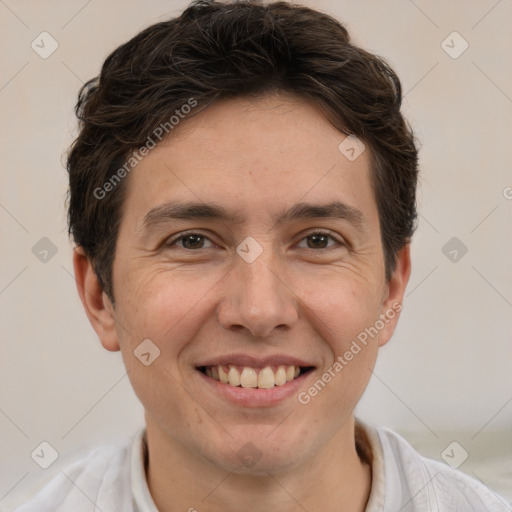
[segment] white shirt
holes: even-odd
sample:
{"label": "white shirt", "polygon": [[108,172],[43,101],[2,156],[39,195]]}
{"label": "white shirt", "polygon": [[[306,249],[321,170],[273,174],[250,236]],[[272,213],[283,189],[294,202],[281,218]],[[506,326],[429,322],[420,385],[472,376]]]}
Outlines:
{"label": "white shirt", "polygon": [[[492,491],[481,483],[461,472],[453,469],[442,463],[422,457],[401,436],[386,428],[373,428],[359,421],[357,422],[366,432],[372,453],[372,485],[366,512],[510,512],[510,507]],[[15,512],[107,512],[158,512],[149,491],[145,474],[146,446],[145,428],[138,431],[130,443],[105,446],[96,449],[64,470],[37,494],[34,499],[18,508]],[[196,508],[201,511],[201,504],[197,503]]]}

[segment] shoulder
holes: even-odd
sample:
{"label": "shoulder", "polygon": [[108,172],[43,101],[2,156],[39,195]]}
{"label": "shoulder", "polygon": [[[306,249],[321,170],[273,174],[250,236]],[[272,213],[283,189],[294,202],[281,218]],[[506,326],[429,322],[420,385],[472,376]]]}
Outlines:
{"label": "shoulder", "polygon": [[510,510],[502,499],[486,486],[479,481],[458,470],[454,469],[443,463],[422,456],[402,437],[389,429],[383,427],[375,429],[381,443],[386,476],[386,490],[396,494],[398,487],[402,495],[409,496],[409,505],[403,510],[451,512],[455,510],[468,511],[504,512]]}
{"label": "shoulder", "polygon": [[76,512],[94,510],[120,510],[129,512],[131,509],[130,476],[130,460],[131,442],[127,440],[96,447],[70,465],[60,470],[47,485],[38,492],[33,499],[17,508],[14,512]]}

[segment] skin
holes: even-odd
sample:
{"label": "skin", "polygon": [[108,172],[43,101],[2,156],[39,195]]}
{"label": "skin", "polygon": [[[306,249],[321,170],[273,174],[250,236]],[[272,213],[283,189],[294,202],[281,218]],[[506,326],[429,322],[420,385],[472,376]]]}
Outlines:
{"label": "skin", "polygon": [[[396,268],[390,280],[386,281],[377,207],[370,183],[370,148],[351,163],[337,148],[346,136],[335,129],[313,105],[286,93],[249,100],[240,99],[218,102],[196,116],[182,122],[172,135],[144,158],[130,175],[113,268],[115,309],[101,289],[91,265],[81,248],[75,249],[74,262],[79,293],[88,316],[106,350],[121,351],[132,384],[145,409],[149,452],[148,485],[157,506],[163,512],[188,510],[193,507],[200,511],[296,511],[302,507],[309,511],[365,510],[371,486],[371,468],[360,460],[355,449],[353,411],[369,381],[379,348],[389,340],[398,321],[399,313],[305,406],[294,395],[272,407],[241,407],[228,402],[206,386],[195,367],[204,358],[236,352],[261,357],[278,353],[294,355],[316,366],[298,391],[306,391],[350,346],[354,338],[402,300],[410,272],[409,245],[398,252]],[[151,233],[142,229],[143,219],[151,208],[176,199],[214,203],[240,214],[241,221],[229,223],[214,219],[178,220],[160,223]],[[365,218],[360,226],[339,218],[309,218],[276,225],[271,216],[299,202],[321,204],[337,200],[359,210]],[[146,338],[160,348],[160,356],[149,366],[142,365],[132,352]],[[264,251],[250,264],[235,252],[238,245],[251,235]],[[262,457],[253,467],[246,467],[236,454],[249,441],[255,445]],[[187,229],[203,235],[199,248],[190,248],[190,238],[167,246],[163,242]],[[324,246],[310,243],[315,230],[332,231]]]}

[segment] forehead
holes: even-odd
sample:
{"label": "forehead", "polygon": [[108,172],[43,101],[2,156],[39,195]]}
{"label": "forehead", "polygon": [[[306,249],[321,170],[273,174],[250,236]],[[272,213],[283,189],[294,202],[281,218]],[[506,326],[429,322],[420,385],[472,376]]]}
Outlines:
{"label": "forehead", "polygon": [[[290,95],[281,94],[253,99],[242,98],[217,102],[195,116],[183,119],[172,133],[139,163],[130,176],[126,201],[130,206],[125,213],[138,215],[137,223],[139,228],[149,209],[173,200],[220,203],[240,214],[245,208],[256,215],[274,214],[299,202],[327,202],[339,200],[348,205],[367,210],[364,217],[375,215],[376,211],[370,180],[370,150],[365,150],[356,160],[350,161],[339,148],[346,136],[333,127],[313,104]],[[237,217],[245,221],[243,214]]]}

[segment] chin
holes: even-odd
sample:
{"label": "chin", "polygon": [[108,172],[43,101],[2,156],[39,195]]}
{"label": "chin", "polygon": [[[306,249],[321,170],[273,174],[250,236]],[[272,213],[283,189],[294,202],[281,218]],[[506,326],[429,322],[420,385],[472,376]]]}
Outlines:
{"label": "chin", "polygon": [[290,427],[285,420],[282,425],[260,425],[252,427],[245,426],[237,429],[237,433],[228,439],[226,443],[211,452],[212,445],[207,446],[209,454],[205,457],[214,465],[232,473],[268,476],[268,473],[277,473],[286,471],[299,464],[307,458],[306,451],[305,432],[301,433],[304,429],[300,429],[290,432]]}

